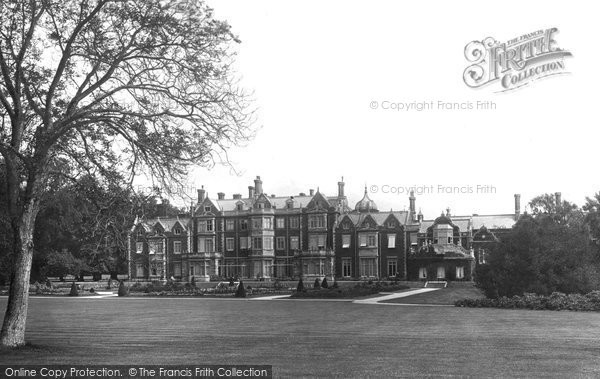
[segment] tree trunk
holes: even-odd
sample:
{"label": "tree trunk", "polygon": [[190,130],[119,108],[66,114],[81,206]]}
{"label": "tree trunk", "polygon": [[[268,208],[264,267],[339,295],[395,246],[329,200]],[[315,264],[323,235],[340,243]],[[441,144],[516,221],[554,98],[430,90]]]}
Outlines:
{"label": "tree trunk", "polygon": [[33,251],[33,235],[36,217],[39,210],[39,202],[36,196],[26,204],[23,214],[17,222],[13,222],[13,231],[14,235],[13,250],[15,254],[7,307],[0,335],[0,345],[6,347],[17,347],[25,344],[25,332],[28,303],[29,285]]}

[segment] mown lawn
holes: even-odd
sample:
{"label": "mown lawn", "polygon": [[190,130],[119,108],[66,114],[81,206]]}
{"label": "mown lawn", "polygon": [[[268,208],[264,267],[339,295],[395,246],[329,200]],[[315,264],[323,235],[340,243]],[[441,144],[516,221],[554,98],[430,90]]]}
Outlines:
{"label": "mown lawn", "polygon": [[447,288],[442,288],[431,292],[427,292],[401,298],[384,301],[384,302],[389,303],[414,304],[428,304],[449,305],[453,305],[455,301],[467,298],[475,298],[484,297],[483,293],[478,289],[474,287],[449,287]]}
{"label": "mown lawn", "polygon": [[[263,301],[190,298],[122,298],[90,299],[49,297],[31,299],[27,336],[33,348],[0,352],[0,364],[16,365],[29,363],[100,364],[273,364],[276,377],[399,377],[448,376],[493,377],[592,377],[600,375],[600,313],[589,313],[408,306],[390,306],[321,301]],[[0,306],[5,307],[6,298],[0,298]]]}

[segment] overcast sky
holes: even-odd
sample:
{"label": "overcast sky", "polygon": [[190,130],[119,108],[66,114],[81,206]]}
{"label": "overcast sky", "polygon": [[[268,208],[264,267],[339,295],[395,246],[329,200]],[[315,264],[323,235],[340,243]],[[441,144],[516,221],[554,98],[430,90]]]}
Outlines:
{"label": "overcast sky", "polygon": [[[335,195],[339,178],[344,177],[351,206],[361,198],[366,184],[380,210],[401,210],[408,207],[407,193],[391,194],[392,187],[433,186],[433,191],[417,197],[417,205],[430,219],[449,206],[454,214],[512,213],[514,193],[522,193],[523,204],[540,193],[562,191],[563,198],[580,204],[600,189],[600,180],[596,168],[599,131],[597,119],[598,64],[599,57],[593,5],[547,1],[461,2],[435,1],[283,1],[212,0],[216,17],[227,20],[241,40],[236,65],[242,86],[254,92],[258,134],[248,146],[230,151],[238,176],[225,167],[195,170],[188,180],[192,189],[203,184],[212,198],[218,192],[246,194],[256,174],[262,177],[267,194],[290,195],[318,188],[327,195]],[[574,55],[564,60],[569,75],[559,75],[540,80],[519,90],[496,94],[492,88],[471,89],[463,81],[463,72],[468,65],[463,53],[467,42],[492,37],[503,42],[537,30],[557,27],[556,44]],[[493,101],[496,110],[437,110],[439,101],[446,103]],[[432,102],[436,110],[400,111],[382,109],[384,103]],[[461,194],[446,187],[472,187],[473,193]],[[491,185],[489,193],[477,193],[477,186]]]}

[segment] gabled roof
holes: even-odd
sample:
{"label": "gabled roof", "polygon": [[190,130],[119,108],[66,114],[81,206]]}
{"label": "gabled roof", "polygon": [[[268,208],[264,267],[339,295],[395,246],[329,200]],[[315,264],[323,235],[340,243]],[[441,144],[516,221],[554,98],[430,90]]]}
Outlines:
{"label": "gabled roof", "polygon": [[156,225],[159,224],[163,228],[165,232],[171,233],[176,225],[180,225],[183,231],[188,231],[188,226],[190,222],[190,218],[186,217],[182,217],[168,218],[159,217],[157,218],[140,221],[134,226],[134,230],[139,224],[143,227],[146,232],[153,232]]}
{"label": "gabled roof", "polygon": [[340,219],[340,224],[346,217],[350,220],[355,227],[362,225],[365,219],[369,218],[375,222],[377,226],[384,226],[386,221],[391,217],[392,217],[398,221],[400,225],[406,225],[408,218],[408,211],[389,211],[391,212],[367,213],[359,213],[353,212],[344,214]]}

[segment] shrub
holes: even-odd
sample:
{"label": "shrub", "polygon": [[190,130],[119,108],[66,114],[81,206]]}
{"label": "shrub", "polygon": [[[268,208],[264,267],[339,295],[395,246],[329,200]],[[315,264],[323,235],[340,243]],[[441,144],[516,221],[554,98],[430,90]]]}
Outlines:
{"label": "shrub", "polygon": [[129,290],[124,281],[121,280],[119,285],[118,292],[118,296],[128,296],[129,292]]}
{"label": "shrub", "polygon": [[320,288],[321,287],[320,282],[318,278],[316,278],[314,284],[313,288],[316,289]]}
{"label": "shrub", "polygon": [[321,285],[321,287],[326,289],[327,288],[329,287],[327,282],[327,278],[325,277],[322,282]]}
{"label": "shrub", "polygon": [[78,290],[77,285],[74,281],[71,286],[71,287],[70,291],[69,296],[78,296],[79,294]]}
{"label": "shrub", "polygon": [[246,290],[242,281],[241,280],[236,291],[235,296],[236,297],[241,298],[245,298],[247,295]]}
{"label": "shrub", "polygon": [[303,282],[302,277],[300,277],[297,287],[296,291],[299,292],[304,292],[305,290],[305,288]]}
{"label": "shrub", "polygon": [[463,299],[455,302],[455,306],[462,307],[485,307],[508,308],[539,310],[555,310],[592,311],[600,311],[600,291],[594,291],[585,295],[577,294],[566,294],[558,292],[553,292],[550,296],[539,295],[532,293],[526,293],[521,296],[516,295],[510,298],[506,297],[500,297],[496,299],[485,298],[473,299]]}

